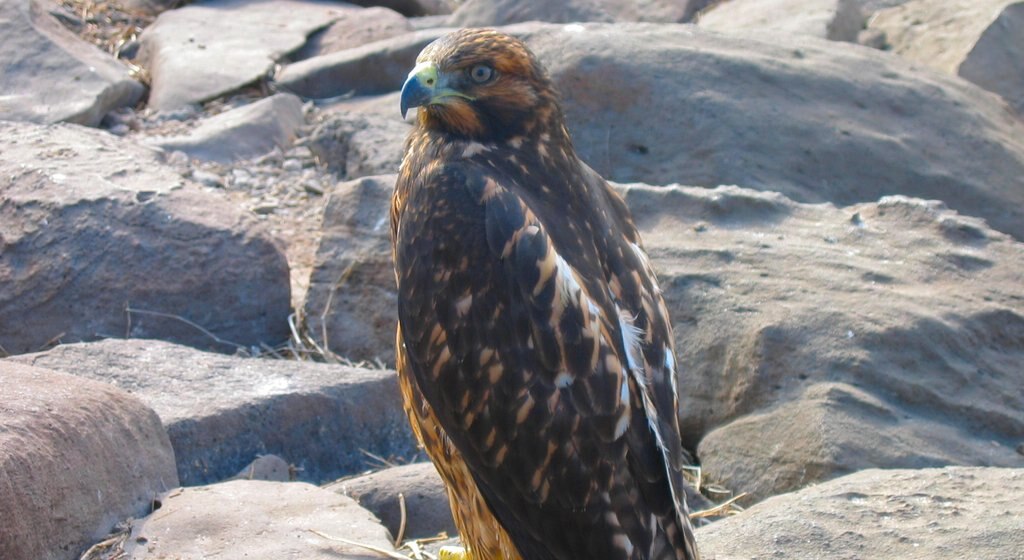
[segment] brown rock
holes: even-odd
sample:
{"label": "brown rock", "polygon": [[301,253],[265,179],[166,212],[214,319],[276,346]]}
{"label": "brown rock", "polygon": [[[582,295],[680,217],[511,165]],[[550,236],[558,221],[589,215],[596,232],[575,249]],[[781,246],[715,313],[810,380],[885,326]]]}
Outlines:
{"label": "brown rock", "polygon": [[838,560],[852,560],[868,558],[896,558],[910,560],[928,560],[966,558],[974,560],[1007,560],[1019,557],[1024,547],[1024,533],[1020,531],[1024,510],[1024,469],[968,468],[913,470],[868,470],[792,493],[768,499],[737,515],[699,529],[696,535],[703,554],[716,560],[745,560],[756,558],[791,559],[826,558]]}
{"label": "brown rock", "polygon": [[1024,65],[1020,64],[1024,56],[1024,2],[1007,0],[954,0],[939,2],[924,0],[914,0],[893,8],[877,12],[870,20],[868,30],[884,35],[886,48],[909,60],[950,74],[957,75],[1001,96],[1020,114],[1024,114]]}
{"label": "brown rock", "polygon": [[0,558],[7,560],[75,560],[90,544],[101,539],[124,518],[146,515],[154,498],[160,493],[178,485],[173,454],[167,435],[155,413],[131,396],[113,386],[0,359],[0,520]]}
{"label": "brown rock", "polygon": [[70,125],[42,126],[0,122],[0,300],[0,347],[9,354],[36,351],[58,341],[71,342],[113,336],[167,339],[221,351],[235,351],[240,346],[278,343],[288,337],[289,289],[288,267],[281,248],[252,220],[221,195],[199,189],[162,163],[154,152],[103,132]]}
{"label": "brown rock", "polygon": [[324,487],[350,497],[377,516],[393,536],[397,538],[402,520],[401,502],[404,498],[406,510],[405,540],[433,537],[442,532],[455,537],[458,533],[453,521],[447,492],[439,475],[431,463],[425,462],[394,467],[358,477],[342,479]]}
{"label": "brown rock", "polygon": [[362,178],[340,184],[328,194],[323,217],[323,232],[304,307],[304,317],[311,335],[334,352],[352,359],[381,360],[389,364],[394,364],[394,344],[397,321],[397,297],[390,251],[389,204],[395,177],[390,175]]}
{"label": "brown rock", "polygon": [[386,531],[369,512],[361,508],[351,499],[307,484],[241,480],[198,487],[173,490],[161,497],[162,508],[135,524],[125,549],[128,558],[136,560],[227,558],[300,558],[304,560],[354,560],[384,558],[388,557],[357,545],[340,542],[327,537],[339,538],[392,551]]}
{"label": "brown rock", "polygon": [[300,60],[362,46],[366,44],[395,37],[413,31],[412,26],[407,18],[392,9],[379,7],[369,7],[343,11],[333,23],[325,29],[312,35],[304,46],[294,56],[295,60]]}
{"label": "brown rock", "polygon": [[1019,302],[1024,300],[1024,244],[990,229],[980,220],[960,216],[937,203],[899,197],[843,208],[798,204],[779,195],[726,187],[711,190],[633,186],[625,191],[661,281],[675,327],[680,377],[681,426],[688,447],[696,444],[705,475],[738,492],[743,490],[761,498],[868,467],[904,468],[947,465],[1024,466],[1024,459],[1012,450],[1024,428],[1024,371],[1016,365],[1024,361],[1024,319]]}
{"label": "brown rock", "polygon": [[174,446],[181,484],[194,485],[229,479],[260,455],[275,454],[295,467],[294,477],[316,483],[367,470],[373,464],[371,456],[409,458],[418,452],[404,413],[394,372],[298,361],[231,357],[158,341],[108,340],[94,343],[62,345],[47,352],[10,358],[15,360],[109,382],[134,393],[159,414]]}
{"label": "brown rock", "polygon": [[108,54],[83,41],[66,29],[48,13],[51,3],[34,0],[11,0],[0,4],[0,34],[3,38],[3,47],[0,51],[0,81],[3,85],[3,93],[0,97],[0,120],[52,123],[62,121],[97,126],[106,114],[115,108],[132,106],[138,102],[145,92],[145,86],[130,77],[127,69]]}

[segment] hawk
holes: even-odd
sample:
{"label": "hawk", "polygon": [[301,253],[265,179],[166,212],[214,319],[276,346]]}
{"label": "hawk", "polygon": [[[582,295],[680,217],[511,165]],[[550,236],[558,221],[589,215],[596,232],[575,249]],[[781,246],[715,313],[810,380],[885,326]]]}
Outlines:
{"label": "hawk", "polygon": [[401,112],[419,106],[415,127],[408,138],[392,202],[391,228],[398,293],[397,365],[406,410],[414,431],[447,484],[454,518],[471,559],[698,559],[684,498],[672,329],[656,278],[624,201],[576,155],[554,88],[538,60],[520,40],[489,29],[463,29],[440,38],[422,51],[401,92]]}

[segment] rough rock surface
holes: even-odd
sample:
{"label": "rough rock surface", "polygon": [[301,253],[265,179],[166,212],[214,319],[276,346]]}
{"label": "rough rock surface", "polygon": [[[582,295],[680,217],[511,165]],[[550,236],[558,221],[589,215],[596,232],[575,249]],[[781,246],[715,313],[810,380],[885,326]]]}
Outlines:
{"label": "rough rock surface", "polygon": [[400,166],[405,139],[411,128],[411,122],[401,120],[398,97],[396,93],[373,97],[362,97],[341,101],[323,109],[305,143],[328,169],[345,178],[353,178],[392,173]]}
{"label": "rough rock surface", "polygon": [[1015,451],[1024,433],[1024,293],[1024,244],[989,228],[982,221],[956,214],[939,203],[899,197],[842,208],[795,203],[778,194],[727,187],[712,190],[627,186],[624,195],[641,229],[673,318],[680,368],[681,426],[688,445],[697,445],[705,475],[733,489],[764,497],[864,468],[963,465],[1024,466],[1024,456]]}
{"label": "rough rock surface", "polygon": [[0,81],[3,85],[3,92],[0,96],[0,119],[49,123],[64,121],[93,126],[98,125],[105,114],[113,108],[135,105],[145,93],[145,87],[129,76],[128,69],[117,62],[110,56],[72,34],[47,12],[45,0],[12,0],[0,3],[0,35],[3,39],[3,47],[0,51]]}
{"label": "rough rock surface", "polygon": [[362,547],[325,538],[320,534],[378,547],[389,551],[393,550],[386,531],[369,512],[359,507],[352,499],[307,484],[258,481],[232,481],[211,485],[173,490],[161,497],[162,507],[146,518],[136,522],[125,549],[127,559],[140,560],[227,558],[293,558],[306,560],[373,559],[387,557]]}
{"label": "rough rock surface", "polygon": [[688,9],[684,2],[665,0],[634,0],[626,2],[613,0],[464,0],[454,12],[450,20],[451,25],[457,27],[480,27],[497,26],[529,21],[539,21],[559,23],[580,22],[633,22],[638,21],[679,22],[686,17]]}
{"label": "rough rock surface", "polygon": [[302,100],[292,94],[280,93],[219,114],[202,121],[194,128],[182,136],[153,137],[146,143],[170,151],[180,151],[194,159],[224,163],[263,156],[275,149],[287,150],[295,139],[299,128],[305,124],[305,119]]}
{"label": "rough rock surface", "polygon": [[1019,558],[1024,548],[1024,503],[1020,498],[1024,493],[1024,469],[967,468],[912,470],[867,470],[797,492],[774,497],[756,505],[741,514],[698,530],[697,538],[703,553],[715,560],[790,559],[828,558],[834,560],[856,560],[868,558],[896,558],[910,560],[949,560],[961,558],[976,560],[1011,560]]}
{"label": "rough rock surface", "polygon": [[1024,2],[1005,0],[949,0],[943,1],[916,0],[876,13],[870,20],[868,30],[884,34],[886,48],[911,61],[959,76],[1004,97],[1020,114],[1024,115],[1024,39]]}
{"label": "rough rock surface", "polygon": [[661,184],[678,183],[710,187],[726,184],[777,191],[801,202],[831,202],[842,205],[876,200],[890,193],[942,200],[961,213],[983,217],[996,228],[1024,240],[1024,190],[1019,187],[1024,172],[1024,124],[997,98],[965,82],[914,69],[883,53],[835,42],[793,36],[787,40],[728,37],[683,26],[641,24],[589,25],[582,27],[523,25],[520,29],[548,67],[566,100],[568,125],[582,158],[599,172],[614,180]]}
{"label": "rough rock surface", "polygon": [[375,95],[399,90],[423,47],[451,30],[450,28],[417,31],[361,46],[303,60],[282,67],[274,76],[275,85],[279,90],[290,92],[305,98],[320,99],[351,95]]}
{"label": "rough rock surface", "polygon": [[155,109],[174,109],[186,104],[207,101],[260,81],[272,71],[275,62],[303,46],[308,35],[334,21],[344,8],[334,3],[311,0],[206,0],[162,13],[142,35],[138,63],[148,70],[152,81],[148,104]]}
{"label": "rough rock surface", "polygon": [[[685,25],[639,23],[566,25],[527,23],[504,28],[525,38],[546,65],[564,98],[568,125],[580,156],[600,173],[614,180],[661,184],[678,183],[712,187],[724,184],[779,191],[798,201],[846,204],[876,200],[891,193],[942,200],[964,214],[983,217],[996,228],[1024,240],[1024,191],[1018,187],[1024,172],[1024,123],[996,96],[966,82],[916,68],[888,54],[847,44],[794,35],[781,42],[773,35],[726,36]],[[338,53],[345,60],[295,63],[277,75],[294,92],[310,97],[331,98],[351,91],[373,93],[399,89],[417,52],[415,43],[432,32],[423,32]],[[388,78],[364,77],[372,67]]]}
{"label": "rough rock surface", "polygon": [[158,417],[135,398],[112,386],[6,360],[0,360],[0,520],[0,558],[7,560],[75,560],[91,544],[108,534],[115,524],[128,517],[147,515],[152,500],[160,493],[177,486],[173,451]]}
{"label": "rough rock surface", "polygon": [[[37,125],[0,122],[0,317],[0,346],[7,353],[33,352],[57,341],[71,342],[113,336],[162,338],[232,352],[240,345],[276,344],[288,338],[289,273],[281,248],[235,206],[220,195],[203,191],[160,162],[155,152],[103,132],[74,125]],[[180,317],[206,329],[206,334]]]}
{"label": "rough rock surface", "polygon": [[392,9],[380,7],[370,7],[342,11],[334,22],[326,28],[310,36],[308,42],[293,56],[297,60],[310,58],[361,46],[370,43],[395,37],[412,31],[413,27],[407,18]]}
{"label": "rough rock surface", "polygon": [[389,207],[395,175],[362,178],[337,185],[328,195],[322,223],[323,233],[309,285],[304,312],[305,321],[312,336],[335,352],[353,359],[377,359],[394,365],[394,342],[397,323],[397,296],[390,250]]}
{"label": "rough rock surface", "polygon": [[457,534],[448,500],[448,496],[439,474],[431,463],[425,462],[393,467],[358,477],[342,479],[324,487],[350,497],[377,516],[393,536],[398,536],[402,519],[400,500],[404,499],[406,510],[406,524],[404,536],[406,540],[433,537],[442,531],[453,536]]}
{"label": "rough rock surface", "polygon": [[230,478],[259,455],[273,453],[295,466],[297,479],[318,483],[367,469],[372,456],[409,458],[418,453],[404,414],[394,372],[315,363],[224,356],[158,341],[108,340],[94,343],[62,345],[47,352],[10,358],[16,360],[110,383],[135,394],[159,414],[174,446],[181,484],[196,485]]}
{"label": "rough rock surface", "polygon": [[855,42],[864,25],[865,18],[861,10],[862,0],[731,0],[716,5],[701,14],[698,21],[700,27],[714,31],[737,34],[743,34],[753,31],[770,31],[774,33],[807,35],[831,40]]}

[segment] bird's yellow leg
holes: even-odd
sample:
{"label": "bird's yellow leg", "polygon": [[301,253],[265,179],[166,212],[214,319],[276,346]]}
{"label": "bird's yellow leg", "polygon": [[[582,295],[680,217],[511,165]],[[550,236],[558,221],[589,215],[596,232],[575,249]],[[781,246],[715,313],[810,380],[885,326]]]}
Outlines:
{"label": "bird's yellow leg", "polygon": [[473,560],[469,551],[463,547],[455,546],[444,546],[439,549],[438,554],[439,560]]}

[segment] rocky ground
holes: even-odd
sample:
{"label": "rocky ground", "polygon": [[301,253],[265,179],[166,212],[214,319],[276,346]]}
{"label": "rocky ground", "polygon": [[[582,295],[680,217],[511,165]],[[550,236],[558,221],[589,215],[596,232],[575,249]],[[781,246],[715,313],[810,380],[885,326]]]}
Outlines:
{"label": "rocky ground", "polygon": [[399,116],[397,92],[419,49],[454,26],[497,25],[529,42],[561,90],[577,149],[591,166],[617,183],[646,239],[676,327],[684,443],[695,457],[693,509],[723,508],[699,515],[698,540],[708,558],[965,558],[1024,559],[1024,65],[1024,2],[1004,0],[784,0],[668,1],[365,0],[355,4],[306,0],[122,0],[10,0],[0,10],[0,324],[0,559],[430,557],[455,534],[440,480],[410,438],[392,369],[395,298],[387,234],[387,206],[409,121]]}

